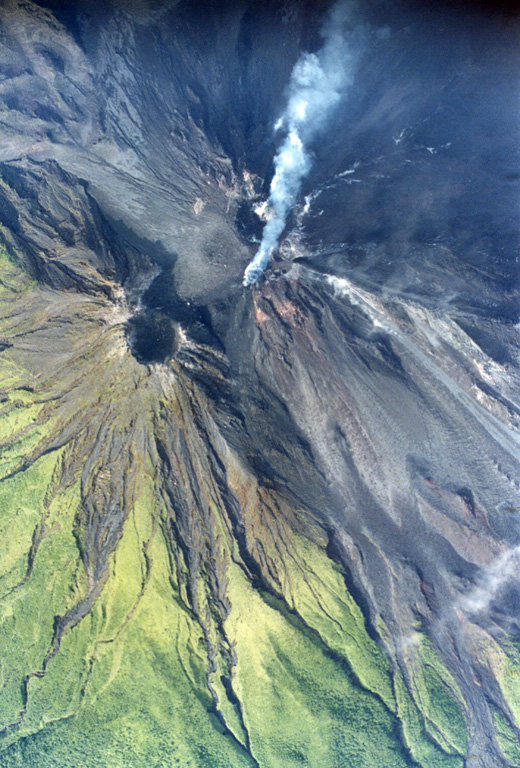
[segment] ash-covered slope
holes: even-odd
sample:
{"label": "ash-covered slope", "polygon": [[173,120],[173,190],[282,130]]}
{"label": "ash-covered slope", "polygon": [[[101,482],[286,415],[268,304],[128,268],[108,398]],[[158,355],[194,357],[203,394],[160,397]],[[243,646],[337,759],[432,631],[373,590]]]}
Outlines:
{"label": "ash-covered slope", "polygon": [[271,128],[284,107],[284,87],[302,50],[318,50],[325,3],[296,3],[39,3],[10,1],[1,5],[0,94],[1,353],[0,611],[1,629],[0,766],[111,766],[379,768],[509,768],[520,765],[520,675],[517,568],[520,549],[517,257],[518,129],[510,95],[518,83],[518,19],[482,10],[376,5],[353,11],[354,80],[323,136],[310,147],[314,161],[270,272],[257,288],[242,288],[243,270],[257,249],[262,223],[253,211],[267,196],[276,144]]}

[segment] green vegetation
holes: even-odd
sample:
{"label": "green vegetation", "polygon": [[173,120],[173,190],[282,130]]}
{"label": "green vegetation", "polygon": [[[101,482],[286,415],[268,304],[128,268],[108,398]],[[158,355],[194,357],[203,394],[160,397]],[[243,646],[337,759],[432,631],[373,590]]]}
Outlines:
{"label": "green vegetation", "polygon": [[391,667],[388,659],[367,633],[362,612],[346,589],[343,574],[329,559],[324,550],[299,537],[294,539],[296,552],[289,558],[287,565],[290,588],[289,599],[294,609],[302,618],[307,626],[315,629],[329,649],[345,659],[360,687],[372,692],[392,711],[396,712],[396,704],[393,692]]}
{"label": "green vegetation", "polygon": [[[290,604],[255,591],[241,568],[228,556],[228,597],[233,608],[224,625],[237,655],[232,686],[241,704],[241,717],[218,686],[221,708],[234,736],[224,730],[215,713],[206,681],[208,664],[202,628],[180,598],[176,575],[160,523],[162,512],[155,497],[152,467],[142,467],[136,497],[117,548],[110,559],[106,585],[89,615],[65,633],[58,653],[49,661],[44,677],[33,677],[28,686],[28,707],[24,721],[4,735],[1,768],[53,768],[60,766],[119,768],[145,765],[202,768],[237,768],[255,765],[241,745],[249,737],[251,752],[261,766],[324,768],[342,766],[404,768],[410,764],[396,737],[398,704],[391,692],[390,664],[367,635],[361,614],[344,588],[341,574],[317,545],[294,538],[295,571],[289,574]],[[77,603],[88,588],[73,529],[79,498],[76,484],[54,495],[47,505],[41,489],[52,488],[57,465],[66,458],[66,449],[42,457],[29,469],[0,484],[0,498],[3,505],[5,557],[4,593],[25,576],[34,531],[43,524],[43,533],[29,578],[3,599],[1,628],[4,659],[2,722],[15,722],[23,707],[20,683],[30,672],[41,671],[52,640],[53,618]],[[424,767],[458,768],[460,761],[446,756],[443,762],[418,725]],[[402,689],[399,697],[411,710],[414,705]],[[302,562],[313,563],[313,569],[300,570]],[[321,606],[312,600],[313,594],[320,594]]]}
{"label": "green vegetation", "polygon": [[[329,558],[319,533],[307,531],[287,502],[258,487],[228,449],[222,450],[227,482],[242,510],[247,550],[255,558],[269,589],[254,587],[207,456],[202,429],[214,429],[197,394],[163,372],[155,378],[129,358],[118,325],[104,322],[110,310],[99,297],[83,299],[75,323],[59,328],[59,312],[53,315],[66,351],[58,369],[38,352],[41,337],[45,340],[51,298],[29,284],[5,253],[0,251],[0,297],[6,319],[0,333],[15,330],[30,341],[0,353],[2,397],[0,404],[0,727],[8,726],[0,739],[0,768],[301,768],[462,768],[466,742],[465,714],[460,691],[431,644],[420,634],[410,650],[404,677],[368,633],[361,610],[347,590],[342,569]],[[184,537],[200,560],[188,565],[178,534],[168,535],[178,511],[162,494],[152,424],[158,422],[166,413],[179,432],[171,439],[180,455],[170,472],[180,485],[198,487],[199,507],[190,501],[191,527]],[[104,543],[102,523],[112,504],[124,510],[121,535],[97,571],[85,555],[87,533],[101,529],[99,542],[90,550],[99,555]],[[511,727],[497,714],[497,730],[504,753],[512,756]],[[86,601],[86,610],[57,635],[60,618]],[[501,683],[514,712],[518,697],[504,676]],[[38,310],[32,322],[25,307],[34,298]],[[188,584],[196,587],[197,600],[190,599]]]}
{"label": "green vegetation", "polygon": [[412,674],[412,684],[415,702],[424,717],[425,728],[432,740],[436,743],[448,754],[462,755],[466,752],[467,742],[466,723],[462,708],[463,698],[453,677],[445,667],[434,648],[425,636],[421,636],[416,648],[416,659],[412,661],[410,667]]}
{"label": "green vegetation", "polygon": [[520,650],[516,647],[511,645],[504,654],[497,675],[505,698],[508,703],[514,718],[517,727],[520,728]]}
{"label": "green vegetation", "polygon": [[3,266],[15,263],[15,260],[6,247],[0,242],[0,266]]}
{"label": "green vegetation", "polygon": [[330,657],[325,645],[295,622],[289,621],[282,604],[266,602],[245,580],[236,565],[230,568],[229,594],[234,608],[228,620],[237,651],[236,690],[244,706],[245,720],[251,738],[252,750],[261,765],[283,768],[299,765],[314,767],[352,765],[367,768],[381,764],[392,768],[407,765],[406,758],[396,742],[393,732],[395,724],[394,716],[378,697],[361,688],[345,667]]}
{"label": "green vegetation", "polygon": [[402,736],[403,740],[416,763],[427,768],[463,768],[464,762],[461,756],[446,753],[437,741],[431,738],[431,725],[409,694],[401,675],[395,675],[395,686]]}
{"label": "green vegetation", "polygon": [[0,224],[0,300],[12,300],[18,298],[21,293],[28,290],[34,283],[27,274],[22,271],[17,264],[16,258],[2,242],[2,228]]}
{"label": "green vegetation", "polygon": [[[104,591],[90,614],[64,635],[59,651],[49,663],[45,676],[30,680],[28,713],[22,724],[4,736],[4,745],[12,743],[0,759],[0,766],[54,766],[63,764],[78,766],[176,765],[183,766],[251,766],[251,761],[231,738],[223,735],[218,719],[211,712],[211,699],[205,685],[206,661],[201,629],[192,616],[173,599],[167,550],[158,526],[152,522],[150,493],[142,493],[125,525],[124,534],[110,564],[110,574]],[[5,667],[2,722],[15,721],[21,709],[20,682],[30,671],[42,670],[42,661],[51,643],[53,618],[77,603],[86,586],[72,529],[77,500],[71,491],[53,501],[46,523],[49,533],[38,549],[30,579],[12,594],[18,629],[13,637],[12,619],[3,623],[2,647],[12,646],[9,655],[4,656]],[[45,458],[47,473],[50,478],[52,457]],[[143,541],[146,545],[147,567],[143,553]],[[4,600],[4,617],[9,614]],[[11,689],[19,695],[5,695]]]}
{"label": "green vegetation", "polygon": [[[2,723],[16,722],[25,704],[21,683],[28,676],[42,671],[45,657],[50,647],[54,632],[54,616],[62,615],[77,601],[84,584],[83,570],[78,570],[78,553],[72,534],[74,513],[78,503],[77,492],[74,488],[54,497],[46,509],[38,495],[38,489],[50,483],[55,465],[60,456],[56,453],[44,457],[29,469],[0,484],[0,505],[6,510],[6,500],[10,497],[16,501],[16,508],[12,511],[11,526],[7,527],[3,515],[2,560],[6,567],[2,581],[0,644],[2,648],[2,695],[0,699],[0,716]],[[31,564],[30,552],[33,535],[37,530],[42,538]],[[38,679],[33,677],[29,683],[29,694],[32,702],[34,688],[38,687]],[[45,712],[52,707],[52,697],[41,702]],[[32,707],[25,725],[31,727]],[[37,725],[43,715],[39,713],[36,718]]]}
{"label": "green vegetation", "polygon": [[520,746],[517,734],[503,715],[496,709],[494,709],[493,716],[497,737],[500,747],[505,757],[513,764],[520,764]]}

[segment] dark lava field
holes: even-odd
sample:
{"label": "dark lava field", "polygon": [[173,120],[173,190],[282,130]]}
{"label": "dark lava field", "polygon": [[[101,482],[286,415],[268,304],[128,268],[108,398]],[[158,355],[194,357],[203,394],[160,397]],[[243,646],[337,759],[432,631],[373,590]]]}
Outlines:
{"label": "dark lava field", "polygon": [[[70,0],[2,0],[0,15],[0,768],[518,768],[520,762],[520,390],[519,384],[520,18],[513,3],[373,0],[339,2],[283,0]],[[334,99],[305,123],[291,145],[307,154],[286,206],[271,262],[256,283],[243,285],[244,273],[276,212],[273,189],[282,162],[294,76],[300,62],[322,62],[331,40],[337,44]]]}

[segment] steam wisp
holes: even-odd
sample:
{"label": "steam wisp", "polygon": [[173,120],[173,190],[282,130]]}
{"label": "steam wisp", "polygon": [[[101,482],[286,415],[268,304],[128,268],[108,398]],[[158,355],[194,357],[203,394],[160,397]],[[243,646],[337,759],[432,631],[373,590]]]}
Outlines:
{"label": "steam wisp", "polygon": [[271,183],[268,204],[270,216],[264,227],[262,239],[258,252],[245,270],[243,284],[248,285],[256,283],[267,266],[285,227],[287,217],[296,200],[303,179],[311,169],[311,157],[306,146],[323,128],[333,109],[340,100],[343,89],[350,83],[352,76],[352,54],[349,49],[347,24],[350,19],[350,11],[344,1],[334,6],[322,30],[324,45],[318,53],[303,53],[294,67],[288,86],[288,102],[282,117],[276,122],[275,131],[284,129],[285,137],[274,159],[275,173]]}
{"label": "steam wisp", "polygon": [[460,600],[460,604],[467,614],[478,614],[487,611],[491,603],[496,597],[504,585],[518,574],[520,559],[520,544],[503,552],[488,568],[484,570],[478,585]]}

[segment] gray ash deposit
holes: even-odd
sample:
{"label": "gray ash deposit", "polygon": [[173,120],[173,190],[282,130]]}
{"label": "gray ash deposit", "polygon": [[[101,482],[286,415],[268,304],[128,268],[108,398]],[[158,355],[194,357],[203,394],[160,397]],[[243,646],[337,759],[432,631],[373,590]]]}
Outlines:
{"label": "gray ash deposit", "polygon": [[[129,2],[5,0],[0,9],[0,498],[1,766],[140,768],[144,765],[202,768],[514,768],[520,765],[519,557],[520,529],[518,300],[520,157],[520,19],[511,4],[398,2],[345,3],[238,0],[227,2],[136,0]],[[316,71],[337,89],[316,129],[290,117],[296,70],[303,60],[320,65],[303,85],[315,95]],[[289,189],[290,206],[278,208],[272,185],[292,133],[304,169]],[[255,285],[243,286],[243,276],[275,215],[281,216],[272,258]],[[332,81],[323,49],[340,33]],[[330,26],[339,7],[342,27]]]}

